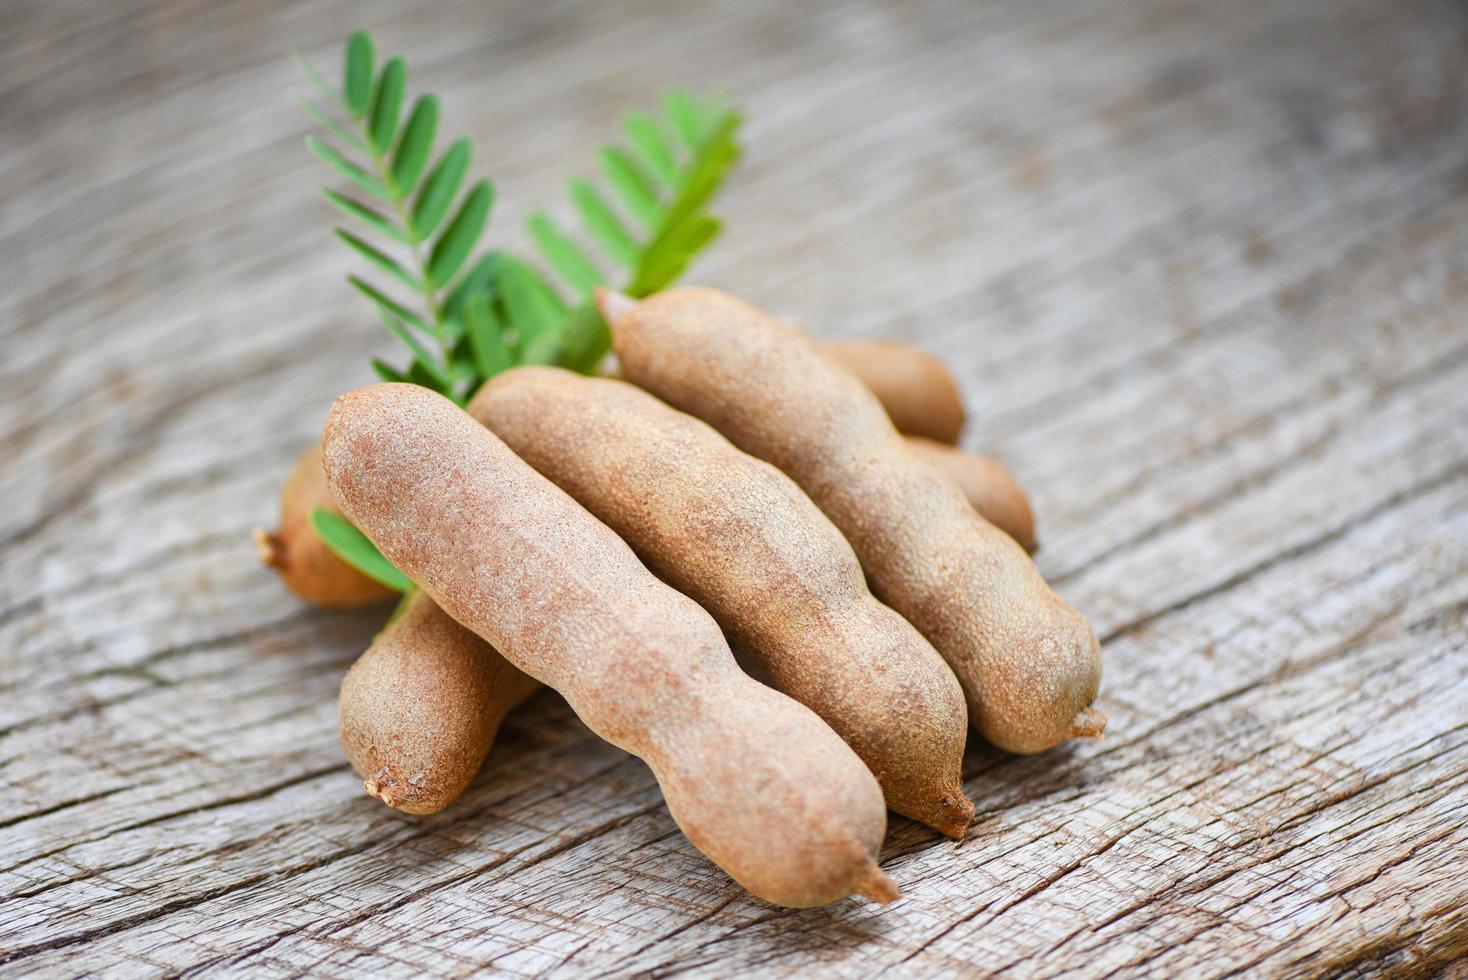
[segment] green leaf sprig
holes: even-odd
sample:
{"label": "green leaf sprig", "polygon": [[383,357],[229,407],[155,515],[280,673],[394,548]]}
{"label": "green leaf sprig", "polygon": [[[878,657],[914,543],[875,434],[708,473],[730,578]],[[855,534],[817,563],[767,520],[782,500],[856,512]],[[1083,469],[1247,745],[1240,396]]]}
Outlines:
{"label": "green leaf sprig", "polygon": [[[678,88],[667,92],[657,110],[629,112],[621,121],[623,141],[602,147],[597,156],[601,182],[583,176],[571,180],[568,194],[579,234],[569,233],[542,209],[530,214],[526,230],[552,276],[504,250],[479,248],[494,202],[494,184],[482,179],[464,187],[474,151],[470,139],[459,136],[434,159],[440,112],[438,96],[420,95],[403,122],[408,73],[405,58],[397,54],[378,67],[371,33],[359,30],[346,41],[341,89],[333,88],[301,57],[296,62],[325,100],[325,108],[302,95],[300,101],[322,130],[306,138],[311,152],[354,186],[352,195],[324,187],[322,196],[358,229],[336,228],[337,237],[391,285],[352,273],[349,283],[372,302],[385,326],[412,354],[405,370],[373,358],[372,367],[383,380],[422,384],[463,404],[487,378],[518,364],[554,364],[590,373],[609,351],[610,335],[591,300],[595,288],[618,283],[623,293],[640,298],[672,284],[722,229],[708,207],[739,156],[740,112],[717,99],[699,99]],[[385,586],[407,592],[413,584],[341,515],[317,507],[310,516],[315,533],[344,561]]]}
{"label": "green leaf sprig", "polygon": [[338,238],[387,280],[374,282],[354,273],[348,281],[373,303],[385,325],[412,353],[406,370],[375,359],[372,366],[384,380],[418,382],[463,403],[484,380],[517,363],[556,364],[583,372],[593,370],[609,350],[609,335],[590,299],[597,286],[616,285],[631,296],[644,296],[672,284],[722,227],[708,206],[739,154],[740,113],[716,99],[698,99],[681,90],[668,91],[658,110],[629,112],[621,123],[625,142],[604,146],[598,156],[602,183],[581,176],[570,182],[569,195],[579,234],[570,234],[542,209],[528,217],[528,233],[551,276],[504,250],[478,249],[494,203],[494,185],[485,179],[465,186],[474,149],[468,137],[456,138],[434,159],[440,109],[437,95],[421,95],[400,127],[407,92],[407,66],[401,54],[377,67],[373,36],[360,30],[347,40],[341,89],[333,89],[302,59],[299,66],[336,114],[302,96],[302,101],[323,132],[306,137],[310,151],[354,186],[353,195],[327,188],[322,195],[358,229],[337,228]]}
{"label": "green leaf sprig", "polygon": [[356,527],[339,514],[317,506],[310,513],[310,520],[313,530],[332,550],[355,568],[384,586],[399,592],[407,592],[414,584],[376,549],[375,545]]}

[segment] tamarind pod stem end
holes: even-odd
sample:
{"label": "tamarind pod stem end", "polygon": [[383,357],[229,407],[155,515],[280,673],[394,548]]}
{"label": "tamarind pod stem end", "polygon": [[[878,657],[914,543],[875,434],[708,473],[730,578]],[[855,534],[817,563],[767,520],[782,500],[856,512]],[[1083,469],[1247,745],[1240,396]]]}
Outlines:
{"label": "tamarind pod stem end", "polygon": [[854,886],[855,893],[876,903],[885,905],[901,897],[901,890],[873,861],[863,876]]}
{"label": "tamarind pod stem end", "polygon": [[1066,737],[1073,738],[1081,737],[1092,738],[1097,738],[1101,737],[1108,719],[1104,713],[1093,707],[1087,707],[1078,713],[1072,720]]}
{"label": "tamarind pod stem end", "polygon": [[277,569],[283,569],[286,563],[285,557],[286,551],[283,540],[276,534],[268,531],[263,528],[255,528],[252,532],[252,539],[256,545],[260,561],[266,566]]}
{"label": "tamarind pod stem end", "polygon": [[614,324],[637,306],[637,300],[622,293],[604,287],[600,287],[595,290],[594,300],[599,313],[609,326]]}

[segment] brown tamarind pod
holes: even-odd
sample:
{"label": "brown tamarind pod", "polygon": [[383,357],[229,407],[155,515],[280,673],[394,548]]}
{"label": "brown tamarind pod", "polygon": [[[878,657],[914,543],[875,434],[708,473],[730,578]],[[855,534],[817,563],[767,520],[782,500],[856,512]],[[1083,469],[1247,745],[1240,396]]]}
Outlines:
{"label": "brown tamarind pod", "polygon": [[[878,397],[899,431],[907,435],[910,447],[951,475],[980,514],[1007,533],[1032,554],[1037,548],[1034,520],[1027,497],[1011,473],[995,459],[964,452],[954,446],[963,425],[964,413],[956,382],[937,359],[913,346],[894,341],[844,341],[816,340],[816,347],[852,372]],[[607,366],[601,376],[625,380],[615,364]]]}
{"label": "brown tamarind pod", "polygon": [[1106,718],[1092,706],[1100,680],[1099,643],[1083,616],[1051,590],[1017,542],[978,515],[954,482],[907,447],[876,398],[855,376],[827,358],[796,331],[736,297],[707,288],[677,288],[638,302],[602,290],[598,297],[624,376],[678,408],[704,419],[747,452],[776,464],[797,482],[845,535],[860,559],[875,594],[916,626],[949,662],[968,696],[970,722],[992,743],[1015,752],[1038,752],[1072,737],[1100,735]]}
{"label": "brown tamarind pod", "polygon": [[904,441],[914,453],[936,465],[957,483],[972,507],[989,522],[1006,533],[1032,555],[1038,547],[1034,518],[1028,499],[1017,481],[1007,468],[993,458],[969,453],[951,446],[916,436],[907,436]]}
{"label": "brown tamarind pod", "polygon": [[962,689],[943,659],[907,620],[872,597],[851,546],[797,485],[776,468],[737,449],[708,425],[621,381],[593,379],[558,368],[520,367],[498,375],[479,390],[468,410],[512,449],[624,538],[658,576],[708,610],[738,646],[749,653],[778,689],[815,711],[848,743],[875,774],[891,809],[961,838],[974,812],[960,785],[968,719]]}
{"label": "brown tamarind pod", "polygon": [[[812,341],[821,352],[855,374],[877,397],[900,432],[952,445],[957,443],[964,427],[966,414],[957,380],[938,358],[908,343],[892,340],[816,339]],[[602,376],[619,377],[619,369],[614,364],[603,366]]]}
{"label": "brown tamarind pod", "polygon": [[256,528],[253,535],[262,562],[275,570],[290,591],[311,603],[334,608],[351,608],[385,602],[397,593],[359,572],[344,562],[319,539],[309,521],[312,510],[318,506],[336,512],[336,505],[327,487],[318,443],[302,452],[282,489],[280,524],[274,532]]}
{"label": "brown tamarind pod", "polygon": [[351,765],[363,778],[366,792],[389,806],[415,815],[441,810],[459,796],[477,774],[492,745],[504,717],[538,688],[537,682],[508,663],[488,643],[450,618],[424,593],[416,590],[406,601],[406,606],[381,632],[348,672],[341,685],[339,712],[341,740]]}
{"label": "brown tamarind pod", "polygon": [[950,444],[957,444],[965,422],[965,412],[958,384],[946,367],[938,358],[908,343],[888,340],[823,340],[814,342],[822,354],[840,364],[860,379],[876,396],[899,432]]}
{"label": "brown tamarind pod", "polygon": [[507,448],[502,441],[443,396],[412,384],[377,384],[338,397],[326,425],[322,448],[329,483],[343,513],[449,615],[493,645],[513,665],[560,692],[593,732],[646,761],[657,778],[673,817],[690,841],[751,892],[776,904],[799,907],[825,904],[854,893],[887,902],[899,893],[876,862],[887,819],[879,784],[854,752],[809,709],[748,677],[738,668],[716,623],[703,608],[651,575],[621,538]]}

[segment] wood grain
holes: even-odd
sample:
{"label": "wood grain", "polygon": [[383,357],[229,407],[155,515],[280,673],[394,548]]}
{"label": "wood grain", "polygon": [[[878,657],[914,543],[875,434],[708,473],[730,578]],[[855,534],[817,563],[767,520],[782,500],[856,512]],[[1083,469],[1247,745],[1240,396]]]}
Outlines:
{"label": "wood grain", "polygon": [[[489,971],[511,975],[1019,975],[1396,975],[1461,970],[1468,942],[1468,12],[1449,0],[1250,0],[1237,4],[1142,0],[780,4],[258,2],[231,4],[21,0],[0,23],[0,341],[0,971],[379,976]],[[775,910],[744,895],[676,833],[646,767],[593,738],[551,694],[512,714],[483,773],[459,804],[426,819],[402,816],[363,796],[335,739],[335,689],[382,616],[305,609],[254,563],[247,529],[269,519],[278,484],[337,392],[369,380],[367,358],[393,346],[350,290],[290,91],[292,47],[333,71],[343,32],[362,23],[410,58],[414,84],[443,94],[447,127],[477,135],[479,168],[499,184],[494,235],[515,245],[530,207],[555,200],[625,109],[671,82],[725,89],[749,110],[747,159],[722,203],[729,231],[694,272],[826,335],[907,337],[951,363],[971,407],[970,445],[1001,456],[1034,494],[1044,571],[1105,636],[1107,740],[1027,759],[972,747],[966,779],[981,820],[961,846],[895,818],[884,861],[907,897],[884,911],[851,902],[807,913]]]}

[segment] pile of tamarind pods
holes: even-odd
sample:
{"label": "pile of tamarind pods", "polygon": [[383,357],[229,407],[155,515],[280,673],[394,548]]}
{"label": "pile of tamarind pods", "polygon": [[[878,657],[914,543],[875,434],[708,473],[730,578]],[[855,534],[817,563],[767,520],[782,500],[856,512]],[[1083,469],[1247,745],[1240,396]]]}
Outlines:
{"label": "pile of tamarind pods", "polygon": [[[968,726],[1000,748],[1028,754],[1101,732],[1099,642],[1082,616],[1048,587],[1032,563],[1036,529],[1025,494],[1001,464],[954,449],[965,419],[957,385],[938,361],[908,345],[867,342],[816,343],[738,298],[712,289],[685,286],[639,300],[600,292],[621,378],[590,377],[551,367],[517,367],[491,378],[465,410],[427,388],[381,383],[346,393],[333,404],[321,444],[303,455],[283,490],[281,528],[257,536],[262,556],[302,598],[337,608],[380,602],[392,593],[336,558],[308,527],[307,516],[317,505],[342,512],[418,587],[344,678],[340,703],[341,742],[370,795],[407,813],[433,813],[455,800],[477,773],[505,716],[543,683],[559,692],[590,730],[648,763],[678,825],[694,845],[757,897],[792,908],[821,905],[855,894],[886,903],[899,891],[876,863],[889,809],[961,839],[975,812],[960,779]],[[735,663],[731,643],[756,665],[768,683],[756,682]]]}

